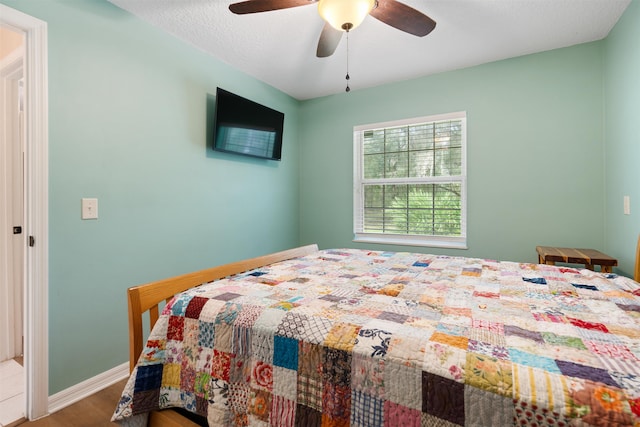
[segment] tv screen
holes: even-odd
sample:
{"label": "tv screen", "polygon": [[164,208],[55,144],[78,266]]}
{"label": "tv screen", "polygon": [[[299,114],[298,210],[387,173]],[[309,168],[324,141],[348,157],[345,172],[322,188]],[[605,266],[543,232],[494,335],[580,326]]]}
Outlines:
{"label": "tv screen", "polygon": [[282,137],[283,133],[284,113],[282,113],[217,87],[215,104],[213,142],[213,150],[275,160],[281,160]]}

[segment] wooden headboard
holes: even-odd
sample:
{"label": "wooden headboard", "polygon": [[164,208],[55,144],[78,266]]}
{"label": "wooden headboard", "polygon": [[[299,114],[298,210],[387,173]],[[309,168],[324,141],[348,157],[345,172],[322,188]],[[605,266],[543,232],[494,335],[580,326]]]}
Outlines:
{"label": "wooden headboard", "polygon": [[148,311],[150,321],[149,328],[151,331],[159,316],[159,304],[164,301],[168,303],[173,296],[188,289],[219,279],[278,262],[306,255],[318,251],[318,246],[313,244],[224,265],[161,280],[130,288],[127,290],[128,302],[130,361],[130,373],[133,369],[143,349],[143,314]]}

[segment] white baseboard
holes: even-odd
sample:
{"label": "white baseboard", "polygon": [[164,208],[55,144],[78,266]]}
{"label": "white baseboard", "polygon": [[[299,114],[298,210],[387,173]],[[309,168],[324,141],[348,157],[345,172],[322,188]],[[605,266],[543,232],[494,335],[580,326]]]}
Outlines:
{"label": "white baseboard", "polygon": [[[129,362],[126,362],[109,370],[50,396],[48,400],[48,408],[50,414],[56,412],[93,394],[111,385],[128,377],[129,375]],[[114,411],[116,403],[118,402],[114,402]]]}

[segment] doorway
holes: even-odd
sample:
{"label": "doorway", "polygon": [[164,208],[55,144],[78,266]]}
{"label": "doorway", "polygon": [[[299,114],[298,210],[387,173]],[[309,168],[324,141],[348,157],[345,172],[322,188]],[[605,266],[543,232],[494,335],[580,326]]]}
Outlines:
{"label": "doorway", "polygon": [[0,207],[0,287],[0,381],[4,385],[0,391],[0,425],[7,425],[25,417],[25,377],[23,364],[24,260],[25,244],[23,231],[24,217],[24,48],[24,32],[1,26],[0,32],[0,119],[3,125],[0,134]]}
{"label": "doorway", "polygon": [[[15,310],[8,322],[12,338],[6,342],[13,342],[11,351],[23,353],[24,378],[22,382],[24,386],[23,414],[31,420],[47,415],[48,411],[48,116],[47,23],[0,3],[0,28],[20,35],[22,49],[9,55],[9,59],[3,62],[0,58],[0,76],[2,87],[2,128],[7,130],[0,141],[0,152],[5,160],[1,168],[2,188],[12,190],[0,191],[3,212],[0,216],[0,226],[5,227],[0,234],[0,267],[8,272],[6,283],[19,283],[10,289],[13,298],[21,299],[22,303],[12,300],[23,312],[16,317]],[[15,106],[16,111],[5,111],[4,105]],[[6,166],[9,159],[5,155],[10,156],[10,167]],[[0,291],[9,294],[9,288]],[[6,36],[3,32],[2,36],[3,44]],[[5,348],[5,340],[0,343]]]}

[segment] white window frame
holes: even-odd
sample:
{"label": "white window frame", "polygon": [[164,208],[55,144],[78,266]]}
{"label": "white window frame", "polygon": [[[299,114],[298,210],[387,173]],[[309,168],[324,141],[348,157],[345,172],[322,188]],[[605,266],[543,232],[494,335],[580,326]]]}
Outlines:
{"label": "white window frame", "polygon": [[[354,237],[353,242],[448,248],[467,249],[467,167],[466,163],[467,135],[466,111],[456,112],[429,116],[355,126],[353,130],[354,152]],[[462,155],[461,175],[457,176],[413,178],[365,179],[363,171],[364,160],[363,153],[364,131],[425,123],[461,119],[462,125]],[[385,183],[389,184],[453,182],[461,184],[461,235],[456,237],[381,233],[363,233],[364,215],[364,188],[365,184]]]}

